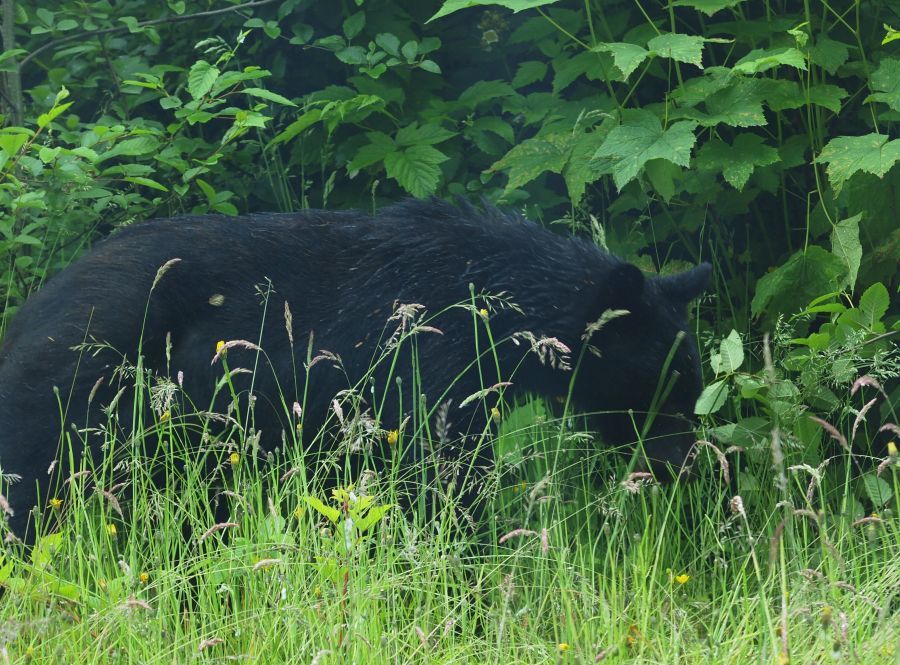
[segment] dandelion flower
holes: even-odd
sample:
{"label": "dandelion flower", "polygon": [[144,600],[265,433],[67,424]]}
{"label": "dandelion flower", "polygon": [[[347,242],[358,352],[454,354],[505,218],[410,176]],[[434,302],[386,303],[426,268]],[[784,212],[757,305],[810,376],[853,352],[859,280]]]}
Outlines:
{"label": "dandelion flower", "polygon": [[56,497],[52,497],[49,502],[51,508],[55,510],[60,510],[62,506],[63,502],[62,500]]}
{"label": "dandelion flower", "polygon": [[386,439],[389,446],[394,446],[397,444],[399,437],[399,430],[390,430],[387,434]]}
{"label": "dandelion flower", "polygon": [[149,573],[145,572],[141,572],[139,576],[140,583],[144,585],[146,585],[149,581],[150,576]]}
{"label": "dandelion flower", "polygon": [[680,585],[684,585],[691,579],[689,575],[684,573],[679,575],[675,576],[674,580]]}
{"label": "dandelion flower", "polygon": [[229,461],[231,466],[235,467],[239,465],[240,461],[240,454],[237,452],[232,452],[229,456]]}

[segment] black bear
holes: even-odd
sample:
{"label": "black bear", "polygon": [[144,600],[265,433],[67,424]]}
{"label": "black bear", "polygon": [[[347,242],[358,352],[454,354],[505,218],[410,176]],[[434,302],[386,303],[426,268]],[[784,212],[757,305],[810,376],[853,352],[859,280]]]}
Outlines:
{"label": "black bear", "polygon": [[[708,263],[671,277],[651,277],[584,240],[555,234],[517,216],[460,203],[409,200],[370,215],[357,211],[308,211],[239,217],[191,216],[138,223],[111,236],[50,281],[15,314],[0,348],[0,468],[22,479],[6,489],[12,530],[22,536],[32,507],[53,497],[47,468],[64,479],[71,471],[61,443],[85,441],[96,456],[110,419],[102,408],[113,401],[122,417],[116,421],[124,441],[136,403],[127,387],[136,377],[121,370],[124,362],[170,379],[169,391],[183,392],[200,411],[215,403],[214,389],[228,365],[232,381],[216,406],[224,411],[237,394],[252,395],[252,423],[244,423],[269,448],[294,435],[301,410],[305,443],[328,419],[345,418],[335,396],[356,385],[357,405],[382,432],[399,429],[410,411],[427,402],[431,415],[444,404],[444,426],[455,434],[489,427],[501,391],[568,397],[580,411],[600,413],[597,424],[606,442],[635,443],[641,430],[649,460],[679,466],[693,443],[690,415],[702,387],[697,347],[687,331],[687,303],[705,290],[711,270]],[[390,355],[398,334],[415,334],[416,370],[407,350],[377,362],[380,353]],[[239,365],[254,369],[253,373],[233,371]],[[318,357],[308,363],[307,346]]]}

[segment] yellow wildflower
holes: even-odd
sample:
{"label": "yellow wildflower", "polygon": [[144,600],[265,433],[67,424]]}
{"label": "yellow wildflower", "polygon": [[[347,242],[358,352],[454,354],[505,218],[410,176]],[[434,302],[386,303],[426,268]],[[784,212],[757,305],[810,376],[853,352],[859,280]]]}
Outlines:
{"label": "yellow wildflower", "polygon": [[494,422],[498,422],[499,423],[501,419],[501,414],[499,409],[496,406],[491,408],[491,418],[492,418]]}
{"label": "yellow wildflower", "polygon": [[107,523],[106,526],[107,533],[113,538],[117,536],[117,528],[115,524],[113,523]]}
{"label": "yellow wildflower", "polygon": [[240,462],[240,454],[237,452],[232,452],[229,456],[229,460],[230,464],[234,467],[238,466]]}
{"label": "yellow wildflower", "polygon": [[393,446],[397,444],[399,437],[399,430],[390,430],[387,434],[386,439],[389,446]]}
{"label": "yellow wildflower", "polygon": [[170,419],[171,415],[169,410],[166,410],[161,414],[160,419],[160,423],[164,423]]}
{"label": "yellow wildflower", "polygon": [[299,505],[294,509],[293,513],[294,517],[298,519],[302,518],[305,513],[305,507],[301,505]]}
{"label": "yellow wildflower", "polygon": [[489,315],[489,311],[485,308],[481,308],[479,311],[479,314],[482,318],[487,319]]}
{"label": "yellow wildflower", "polygon": [[890,441],[887,445],[887,449],[888,455],[894,457],[898,455],[898,449],[897,445],[895,441]]}
{"label": "yellow wildflower", "polygon": [[224,347],[225,347],[225,343],[223,340],[219,340],[216,344],[216,354],[218,354],[223,351]]}
{"label": "yellow wildflower", "polygon": [[149,577],[150,579],[149,573],[145,572],[141,572],[139,576],[140,583],[146,585],[149,581]]}
{"label": "yellow wildflower", "polygon": [[56,497],[52,497],[49,502],[51,508],[55,510],[60,510],[63,504],[62,500]]}
{"label": "yellow wildflower", "polygon": [[570,645],[567,643],[559,643],[558,646],[558,650],[562,652],[565,652],[570,650]]}
{"label": "yellow wildflower", "polygon": [[684,573],[679,575],[675,576],[674,580],[680,585],[684,585],[691,579],[689,575]]}

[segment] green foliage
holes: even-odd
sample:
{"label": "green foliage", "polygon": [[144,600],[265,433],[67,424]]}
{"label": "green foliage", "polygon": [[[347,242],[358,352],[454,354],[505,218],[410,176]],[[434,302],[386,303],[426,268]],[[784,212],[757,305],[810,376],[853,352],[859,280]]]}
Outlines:
{"label": "green foliage", "polygon": [[[96,238],[135,218],[183,212],[235,212],[313,206],[372,206],[407,195],[480,196],[551,219],[565,217],[572,228],[599,222],[613,250],[660,270],[667,257],[714,257],[720,287],[731,295],[715,305],[715,317],[745,331],[754,316],[765,322],[839,286],[850,291],[880,281],[894,287],[900,242],[894,222],[900,144],[895,131],[900,60],[875,2],[863,2],[848,20],[835,20],[827,6],[784,2],[774,14],[741,0],[686,0],[652,8],[625,2],[451,0],[424,4],[401,0],[314,7],[306,0],[191,15],[184,3],[145,5],[131,0],[109,11],[104,3],[58,3],[52,10],[18,5],[16,47],[0,58],[0,67],[13,72],[21,60],[21,122],[0,131],[3,206],[13,218],[3,223],[1,296],[11,312],[28,293]],[[797,294],[789,285],[798,274],[811,279]],[[194,44],[198,24],[208,37]]]}

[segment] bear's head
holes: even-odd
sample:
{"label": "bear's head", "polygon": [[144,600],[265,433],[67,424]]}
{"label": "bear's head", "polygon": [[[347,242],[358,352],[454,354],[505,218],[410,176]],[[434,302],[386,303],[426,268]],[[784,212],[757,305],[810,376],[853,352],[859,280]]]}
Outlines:
{"label": "bear's head", "polygon": [[588,339],[590,345],[576,379],[576,400],[596,415],[596,424],[606,443],[615,446],[624,446],[641,441],[648,460],[656,471],[679,470],[694,443],[694,405],[703,388],[698,348],[688,328],[688,304],[706,290],[712,267],[706,263],[674,276],[648,277],[633,265],[622,263],[615,266],[601,285],[593,310],[599,324]]}

